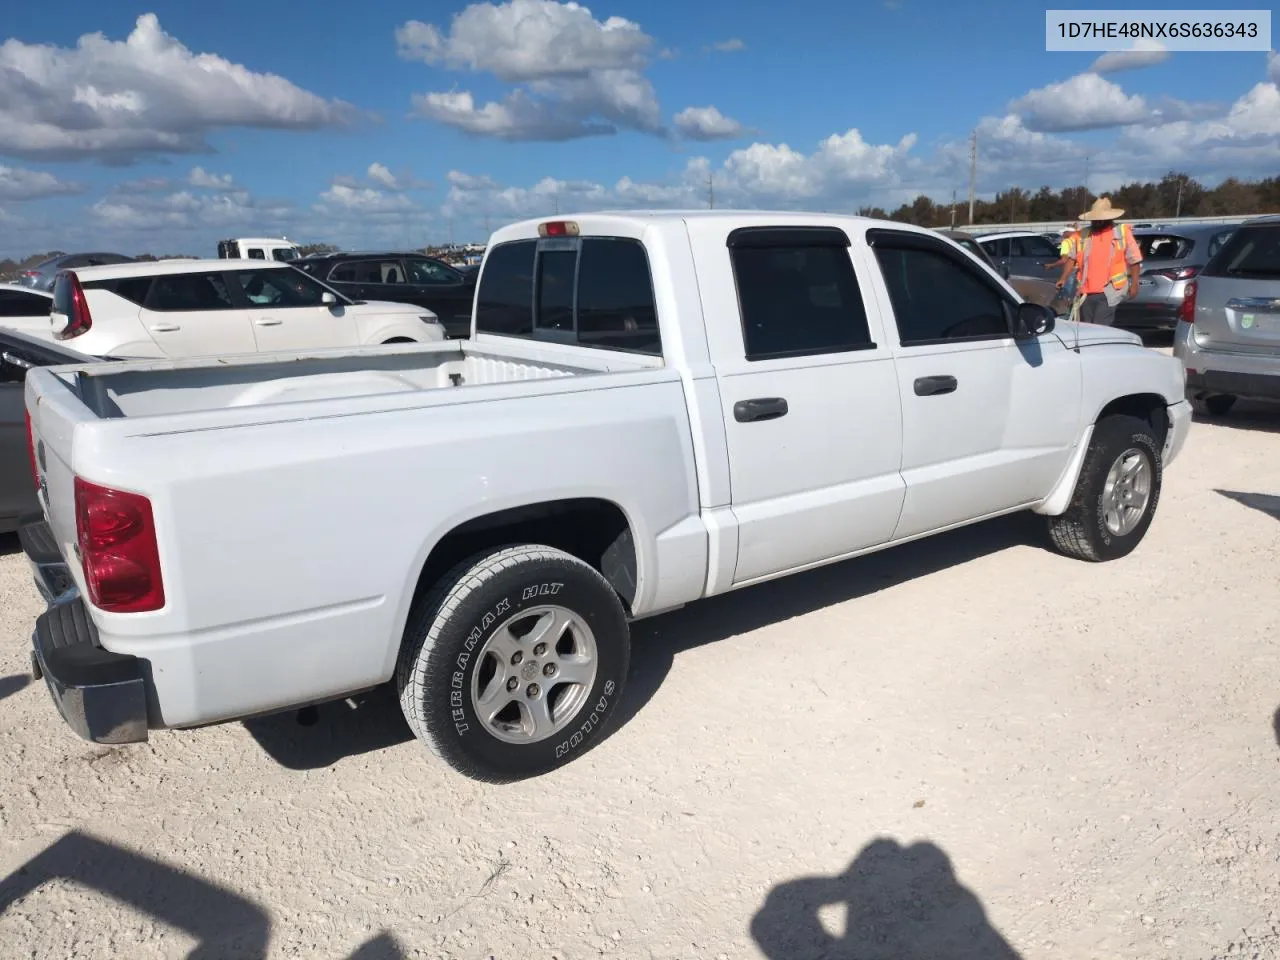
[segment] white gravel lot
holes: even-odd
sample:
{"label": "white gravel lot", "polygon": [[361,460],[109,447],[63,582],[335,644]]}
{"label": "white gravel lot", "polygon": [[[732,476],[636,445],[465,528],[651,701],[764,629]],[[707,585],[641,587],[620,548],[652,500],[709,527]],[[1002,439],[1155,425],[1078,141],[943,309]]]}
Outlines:
{"label": "white gravel lot", "polygon": [[41,606],[12,537],[0,544],[0,957],[497,958],[501,960],[596,957],[911,960],[1280,957],[1280,411],[1244,405],[1227,423],[1195,425],[1182,458],[1170,469],[1153,529],[1131,558],[1088,566],[1045,550],[1037,517],[1018,516],[714,600],[638,626],[625,723],[602,746],[553,776],[500,788],[453,776],[412,741],[389,696],[324,707],[311,727],[290,715],[190,732],[158,732],[147,745],[110,749],[78,741],[62,723],[41,684],[28,683],[28,631]]}

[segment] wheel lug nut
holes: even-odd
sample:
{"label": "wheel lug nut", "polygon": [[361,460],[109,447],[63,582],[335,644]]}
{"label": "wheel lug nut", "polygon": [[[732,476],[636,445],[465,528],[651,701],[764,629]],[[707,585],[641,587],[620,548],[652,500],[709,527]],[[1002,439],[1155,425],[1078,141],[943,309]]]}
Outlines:
{"label": "wheel lug nut", "polygon": [[534,646],[533,651],[534,655],[539,657],[545,654],[547,648],[545,643],[539,643]]}
{"label": "wheel lug nut", "polygon": [[509,692],[514,691],[518,687],[519,683],[518,678],[513,677],[508,680],[506,684],[506,688]]}
{"label": "wheel lug nut", "polygon": [[517,665],[521,663],[523,659],[523,654],[521,651],[517,651],[512,654],[511,661],[512,665]]}
{"label": "wheel lug nut", "polygon": [[537,698],[540,694],[540,689],[539,684],[533,683],[528,685],[526,692],[529,698]]}
{"label": "wheel lug nut", "polygon": [[554,664],[549,663],[544,665],[543,670],[543,674],[548,677],[553,676],[556,672],[556,668]]}

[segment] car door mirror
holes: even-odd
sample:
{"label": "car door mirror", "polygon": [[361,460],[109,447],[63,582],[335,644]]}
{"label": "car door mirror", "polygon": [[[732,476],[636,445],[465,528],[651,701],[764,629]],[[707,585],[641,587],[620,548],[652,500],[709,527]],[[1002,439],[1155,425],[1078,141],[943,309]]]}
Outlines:
{"label": "car door mirror", "polygon": [[325,291],[321,297],[321,303],[326,306],[335,306],[338,302],[337,296],[331,292]]}
{"label": "car door mirror", "polygon": [[1023,302],[1018,304],[1014,313],[1014,327],[1012,332],[1015,339],[1031,339],[1050,332],[1054,329],[1056,319],[1052,310],[1039,304],[1031,302]]}

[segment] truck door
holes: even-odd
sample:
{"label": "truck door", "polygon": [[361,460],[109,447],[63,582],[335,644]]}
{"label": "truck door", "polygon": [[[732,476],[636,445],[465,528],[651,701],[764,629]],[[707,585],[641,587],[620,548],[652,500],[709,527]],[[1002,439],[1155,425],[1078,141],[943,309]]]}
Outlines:
{"label": "truck door", "polygon": [[882,309],[898,374],[903,444],[901,469],[906,485],[905,503],[893,538],[909,537],[1032,503],[1048,495],[1068,461],[1078,429],[1082,387],[1078,357],[1053,333],[1019,343],[1011,336],[1008,313],[1017,303],[995,278],[942,239],[915,232],[876,228],[867,232],[867,274]]}
{"label": "truck door", "polygon": [[692,221],[689,225],[727,437],[732,507],[738,526],[738,552],[733,583],[740,584],[847,555],[888,541],[903,503],[901,417],[893,358],[850,260],[850,238],[841,228],[785,225],[737,229],[726,240],[718,225]]}

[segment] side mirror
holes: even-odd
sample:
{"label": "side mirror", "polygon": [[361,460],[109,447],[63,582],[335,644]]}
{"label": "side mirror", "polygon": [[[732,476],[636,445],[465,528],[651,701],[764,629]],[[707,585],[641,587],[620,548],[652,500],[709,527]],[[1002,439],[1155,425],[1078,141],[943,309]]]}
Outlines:
{"label": "side mirror", "polygon": [[338,303],[337,297],[331,292],[326,291],[322,293],[321,302],[322,304],[328,306],[332,306]]}
{"label": "side mirror", "polygon": [[1015,339],[1030,339],[1051,332],[1055,328],[1056,317],[1050,308],[1031,302],[1023,302],[1017,305],[1014,317],[1014,324],[1013,335]]}

